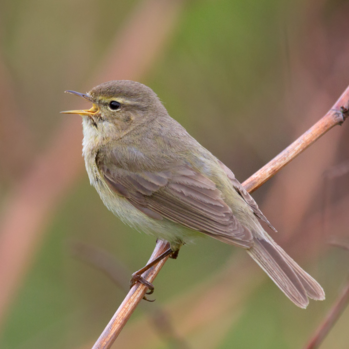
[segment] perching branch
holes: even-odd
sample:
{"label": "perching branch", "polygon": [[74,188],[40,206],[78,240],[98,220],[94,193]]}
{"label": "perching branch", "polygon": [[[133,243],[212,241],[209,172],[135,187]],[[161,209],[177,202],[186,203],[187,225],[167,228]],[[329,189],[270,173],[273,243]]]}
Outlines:
{"label": "perching branch", "polygon": [[[79,241],[71,244],[71,251],[73,256],[99,270],[108,276],[117,286],[120,289],[127,293],[129,289],[129,277],[131,273],[111,255],[105,251],[91,245]],[[143,311],[147,313],[159,336],[163,338],[169,345],[172,348],[188,349],[189,347],[187,343],[183,340],[184,339],[179,337],[172,325],[171,320],[167,312],[159,306],[153,304],[151,308],[144,303],[139,304]]]}
{"label": "perching branch", "polygon": [[[337,125],[341,125],[349,115],[349,86],[339,99],[323,118],[322,118],[299,138],[272,160],[243,183],[243,185],[250,193],[258,188],[273,176],[298,155],[333,127]],[[146,293],[147,289],[143,284],[136,284],[130,290],[128,294],[111,320],[95,344],[92,349],[106,349],[110,348],[135,309]],[[165,258],[142,275],[146,280],[152,283],[168,258]],[[170,247],[168,243],[164,241],[158,240],[152,255],[148,263],[158,257]]]}
{"label": "perching branch", "polygon": [[337,125],[341,125],[349,115],[349,86],[339,99],[323,118],[322,118],[307,131],[289,146],[263,167],[244,182],[243,185],[248,192],[251,193],[257,189],[278,172],[291,161],[332,128]]}
{"label": "perching branch", "polygon": [[[122,303],[93,347],[93,349],[103,349],[110,348],[113,343],[130,317],[140,301],[142,300],[148,288],[141,284],[135,284],[130,290]],[[169,257],[166,257],[157,264],[142,275],[151,284]],[[166,251],[170,247],[168,243],[158,239],[154,250],[148,262],[149,263]]]}

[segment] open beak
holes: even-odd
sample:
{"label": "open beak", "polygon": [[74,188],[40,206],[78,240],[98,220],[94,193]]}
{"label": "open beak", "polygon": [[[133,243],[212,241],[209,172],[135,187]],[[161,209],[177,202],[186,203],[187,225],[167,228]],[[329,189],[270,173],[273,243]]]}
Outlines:
{"label": "open beak", "polygon": [[[96,115],[99,111],[99,108],[94,102],[93,105],[90,109],[82,110],[75,110],[63,111],[60,113],[65,114],[73,114],[86,115],[91,117]],[[65,93],[69,93],[77,95],[91,102],[92,102],[92,98],[89,95],[81,93],[75,91],[67,90],[69,91],[65,91]]]}

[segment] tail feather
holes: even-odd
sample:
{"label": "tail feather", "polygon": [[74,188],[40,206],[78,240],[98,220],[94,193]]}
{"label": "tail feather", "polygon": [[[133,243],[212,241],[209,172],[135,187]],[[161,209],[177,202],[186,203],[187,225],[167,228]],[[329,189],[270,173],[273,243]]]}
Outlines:
{"label": "tail feather", "polygon": [[281,247],[275,244],[279,252],[282,256],[293,268],[293,269],[297,275],[303,286],[306,292],[308,297],[314,300],[324,300],[325,298],[325,293],[323,289],[317,281],[313,278],[298,265]]}
{"label": "tail feather", "polygon": [[306,308],[309,302],[308,297],[313,299],[320,300],[324,299],[324,292],[320,285],[308,274],[272,240],[261,237],[256,237],[254,240],[254,245],[249,249],[247,251],[250,255],[261,267],[284,293],[288,298],[298,306],[302,308]]}

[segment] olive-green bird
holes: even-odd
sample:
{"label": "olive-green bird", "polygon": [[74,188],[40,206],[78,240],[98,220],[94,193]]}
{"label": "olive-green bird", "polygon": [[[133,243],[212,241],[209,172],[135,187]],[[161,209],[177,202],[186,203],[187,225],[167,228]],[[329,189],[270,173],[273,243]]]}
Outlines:
{"label": "olive-green bird", "polygon": [[[321,286],[275,243],[262,227],[259,220],[263,221],[275,230],[263,214],[254,200],[235,177],[232,171],[193,138],[178,122],[171,118],[156,94],[148,86],[132,81],[111,81],[99,85],[86,94],[70,91],[66,91],[80,96],[93,103],[92,109],[68,111],[62,113],[79,114],[83,117],[83,154],[90,182],[96,189],[105,205],[124,222],[141,231],[171,243],[171,252],[176,253],[182,245],[192,242],[196,237],[207,235],[228,244],[243,248],[254,259],[291,301],[301,308],[305,308],[309,302],[308,298],[322,300],[326,297]],[[144,281],[140,276],[137,281]]]}

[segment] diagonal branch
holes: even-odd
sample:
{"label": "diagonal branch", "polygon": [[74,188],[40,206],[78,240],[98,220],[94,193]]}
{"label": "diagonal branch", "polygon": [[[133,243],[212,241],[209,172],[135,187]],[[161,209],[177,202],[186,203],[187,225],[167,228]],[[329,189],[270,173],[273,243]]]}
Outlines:
{"label": "diagonal branch", "polygon": [[[111,255],[110,255],[105,251],[91,245],[78,241],[71,244],[71,251],[73,256],[82,261],[101,271],[109,277],[119,288],[125,292],[128,292],[129,278],[130,272]],[[172,348],[188,349],[189,347],[187,343],[177,334],[173,327],[172,322],[166,310],[153,303],[151,308],[143,302],[139,304],[140,308],[147,313],[152,322],[154,327],[161,338],[167,342]]]}
{"label": "diagonal branch", "polygon": [[[333,127],[337,125],[341,125],[349,115],[349,88],[348,86],[339,99],[327,113],[314,125],[288,147],[248,179],[242,185],[251,193],[262,185],[313,143]],[[130,290],[128,294],[96,342],[92,349],[109,349],[113,343],[145,294],[148,289],[142,284],[136,284]],[[166,258],[159,263],[148,270],[143,276],[148,281],[152,283],[168,258]],[[155,248],[148,262],[149,263],[159,256],[170,247],[168,243],[160,240],[158,240]]]}
{"label": "diagonal branch", "polygon": [[291,161],[310,146],[313,143],[328,131],[337,125],[341,125],[349,115],[347,107],[343,106],[348,106],[349,94],[349,88],[347,88],[339,99],[323,118],[322,118],[307,131],[289,146],[263,167],[244,182],[243,186],[251,193],[257,189],[278,172]]}

